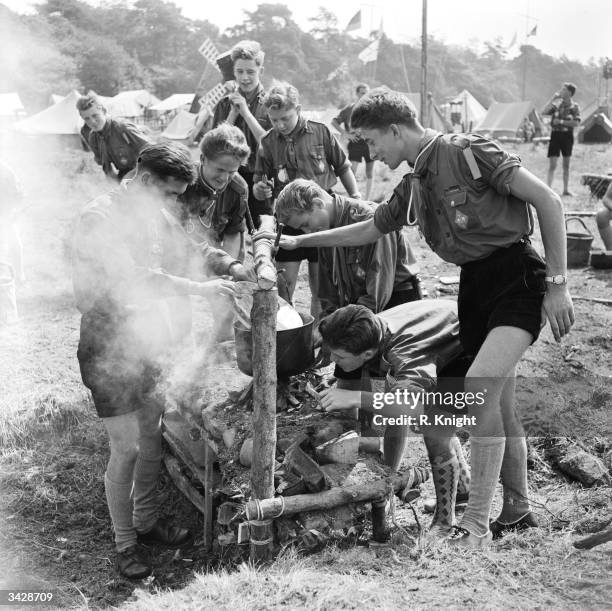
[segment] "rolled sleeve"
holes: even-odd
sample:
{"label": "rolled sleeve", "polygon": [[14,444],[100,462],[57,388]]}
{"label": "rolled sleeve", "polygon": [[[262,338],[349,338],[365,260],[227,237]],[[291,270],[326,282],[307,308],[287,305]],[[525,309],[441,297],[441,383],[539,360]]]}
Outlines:
{"label": "rolled sleeve", "polygon": [[395,189],[389,200],[379,205],[374,214],[374,223],[379,232],[386,234],[395,231],[401,230],[406,223],[408,206],[410,194],[409,178],[405,177]]}
{"label": "rolled sleeve", "polygon": [[336,175],[339,176],[343,174],[346,170],[350,168],[350,163],[339,142],[336,137],[332,134],[328,128],[326,128],[325,148],[326,152],[326,156]]}

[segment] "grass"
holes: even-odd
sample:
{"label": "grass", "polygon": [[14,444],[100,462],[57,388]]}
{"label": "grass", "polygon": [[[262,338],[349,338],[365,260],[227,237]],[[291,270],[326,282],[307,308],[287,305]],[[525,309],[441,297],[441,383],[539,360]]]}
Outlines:
{"label": "grass", "polygon": [[[572,547],[574,533],[585,533],[603,523],[610,512],[610,487],[587,491],[554,473],[536,469],[530,476],[544,528],[522,535],[510,535],[486,553],[462,553],[415,547],[397,530],[390,545],[376,548],[338,540],[307,557],[289,550],[263,569],[194,553],[187,559],[170,552],[158,553],[155,581],[139,586],[118,578],[112,566],[112,543],[102,481],[108,453],[106,436],[81,382],[76,359],[79,318],[71,297],[69,247],[74,219],[83,203],[107,187],[91,157],[77,150],[36,158],[17,150],[12,161],[21,177],[29,178],[32,165],[38,170],[26,188],[31,207],[24,215],[23,229],[29,283],[18,290],[19,324],[0,329],[0,517],[0,587],[15,585],[57,588],[60,608],[124,606],[135,609],[354,609],[369,606],[382,609],[446,607],[450,608],[609,608],[612,544],[581,553]],[[525,359],[526,369],[563,375],[569,342],[589,370],[602,370],[612,342],[609,307],[582,304],[575,334],[560,350],[546,333]],[[601,173],[612,167],[611,147],[577,146],[570,187],[578,196],[565,202],[566,209],[592,209],[597,205],[579,183],[580,171]],[[455,268],[438,260],[426,248],[414,230],[409,230],[430,296],[436,295],[436,276],[456,273]],[[202,519],[166,481],[164,511],[184,516],[200,529]],[[373,199],[387,197],[406,170],[405,166],[393,172],[377,163]],[[547,165],[544,149],[519,144],[513,148],[536,175],[545,177]],[[593,413],[603,418],[610,394],[603,386],[589,399]],[[590,281],[602,297],[612,288],[609,277],[600,271]],[[409,510],[399,510],[397,522],[414,535],[416,526]],[[298,300],[304,307],[309,302],[303,277],[298,288]],[[572,277],[576,285],[592,273],[580,270]],[[357,176],[363,189],[363,166]]]}

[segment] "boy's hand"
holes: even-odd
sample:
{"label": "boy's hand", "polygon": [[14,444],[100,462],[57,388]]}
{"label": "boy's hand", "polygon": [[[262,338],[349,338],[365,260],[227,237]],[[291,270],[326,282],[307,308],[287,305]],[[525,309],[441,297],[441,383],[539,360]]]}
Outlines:
{"label": "boy's hand", "polygon": [[550,285],[544,297],[542,308],[542,319],[548,318],[555,339],[558,343],[564,335],[568,334],[575,320],[573,306],[567,285]]}
{"label": "boy's hand", "polygon": [[235,281],[247,281],[256,282],[256,275],[252,267],[247,268],[243,264],[239,263],[233,263],[230,269],[230,273],[232,277]]}
{"label": "boy's hand", "polygon": [[354,409],[361,407],[361,391],[349,390],[335,388],[331,388],[321,392],[321,404],[325,412]]}
{"label": "boy's hand", "polygon": [[267,182],[262,180],[254,184],[253,188],[253,192],[255,196],[258,200],[263,200],[272,198],[273,194],[271,185]]}
{"label": "boy's hand", "polygon": [[[293,250],[299,247],[299,236],[283,235],[280,236],[279,247],[288,250]],[[252,236],[252,240],[254,241],[262,239],[266,239],[274,242],[276,238],[276,233],[261,230],[256,232]]]}
{"label": "boy's hand", "polygon": [[236,286],[233,281],[222,278],[217,278],[217,279],[196,283],[198,285],[196,294],[201,296],[208,297],[220,295],[231,297],[236,295]]}
{"label": "boy's hand", "polygon": [[246,99],[238,92],[228,94],[228,98],[231,103],[233,108],[243,116],[248,112],[248,107]]}

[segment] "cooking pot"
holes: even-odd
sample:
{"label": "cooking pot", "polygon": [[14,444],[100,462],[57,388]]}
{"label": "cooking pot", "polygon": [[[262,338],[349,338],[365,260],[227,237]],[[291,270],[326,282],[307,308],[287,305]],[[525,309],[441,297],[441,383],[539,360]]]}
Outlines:
{"label": "cooking pot", "polygon": [[[310,367],[314,362],[313,331],[314,319],[312,315],[300,312],[300,316],[304,324],[300,327],[284,330],[276,330],[276,354],[277,376],[283,378],[301,373]],[[247,329],[237,321],[234,325],[237,361],[238,367],[242,373],[252,376],[252,334],[251,329]]]}

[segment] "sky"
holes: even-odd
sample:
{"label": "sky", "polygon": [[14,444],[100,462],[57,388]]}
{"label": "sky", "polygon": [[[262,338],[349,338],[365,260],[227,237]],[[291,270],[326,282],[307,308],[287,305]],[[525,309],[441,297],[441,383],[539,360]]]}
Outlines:
{"label": "sky", "polygon": [[[499,39],[508,46],[516,33],[515,51],[526,38],[526,34],[537,26],[537,34],[529,38],[529,42],[546,53],[558,57],[562,55],[585,62],[591,58],[612,57],[612,0],[517,0],[510,2],[499,0],[428,0],[428,32],[446,43],[477,47],[479,41]],[[342,29],[357,11],[361,9],[363,28],[360,33],[365,36],[373,29],[377,29],[382,17],[384,33],[397,42],[416,42],[421,35],[421,0],[367,0],[363,5],[357,1],[339,0],[329,3],[323,1],[285,0],[295,19],[304,30],[310,27],[309,18],[317,15],[319,6],[324,5],[337,15]],[[253,10],[260,1],[234,0],[222,3],[198,0],[173,0],[187,17],[208,20],[223,29],[244,21],[244,10]],[[23,11],[35,4],[34,0],[0,0],[14,10]],[[98,0],[87,0],[94,5]]]}

